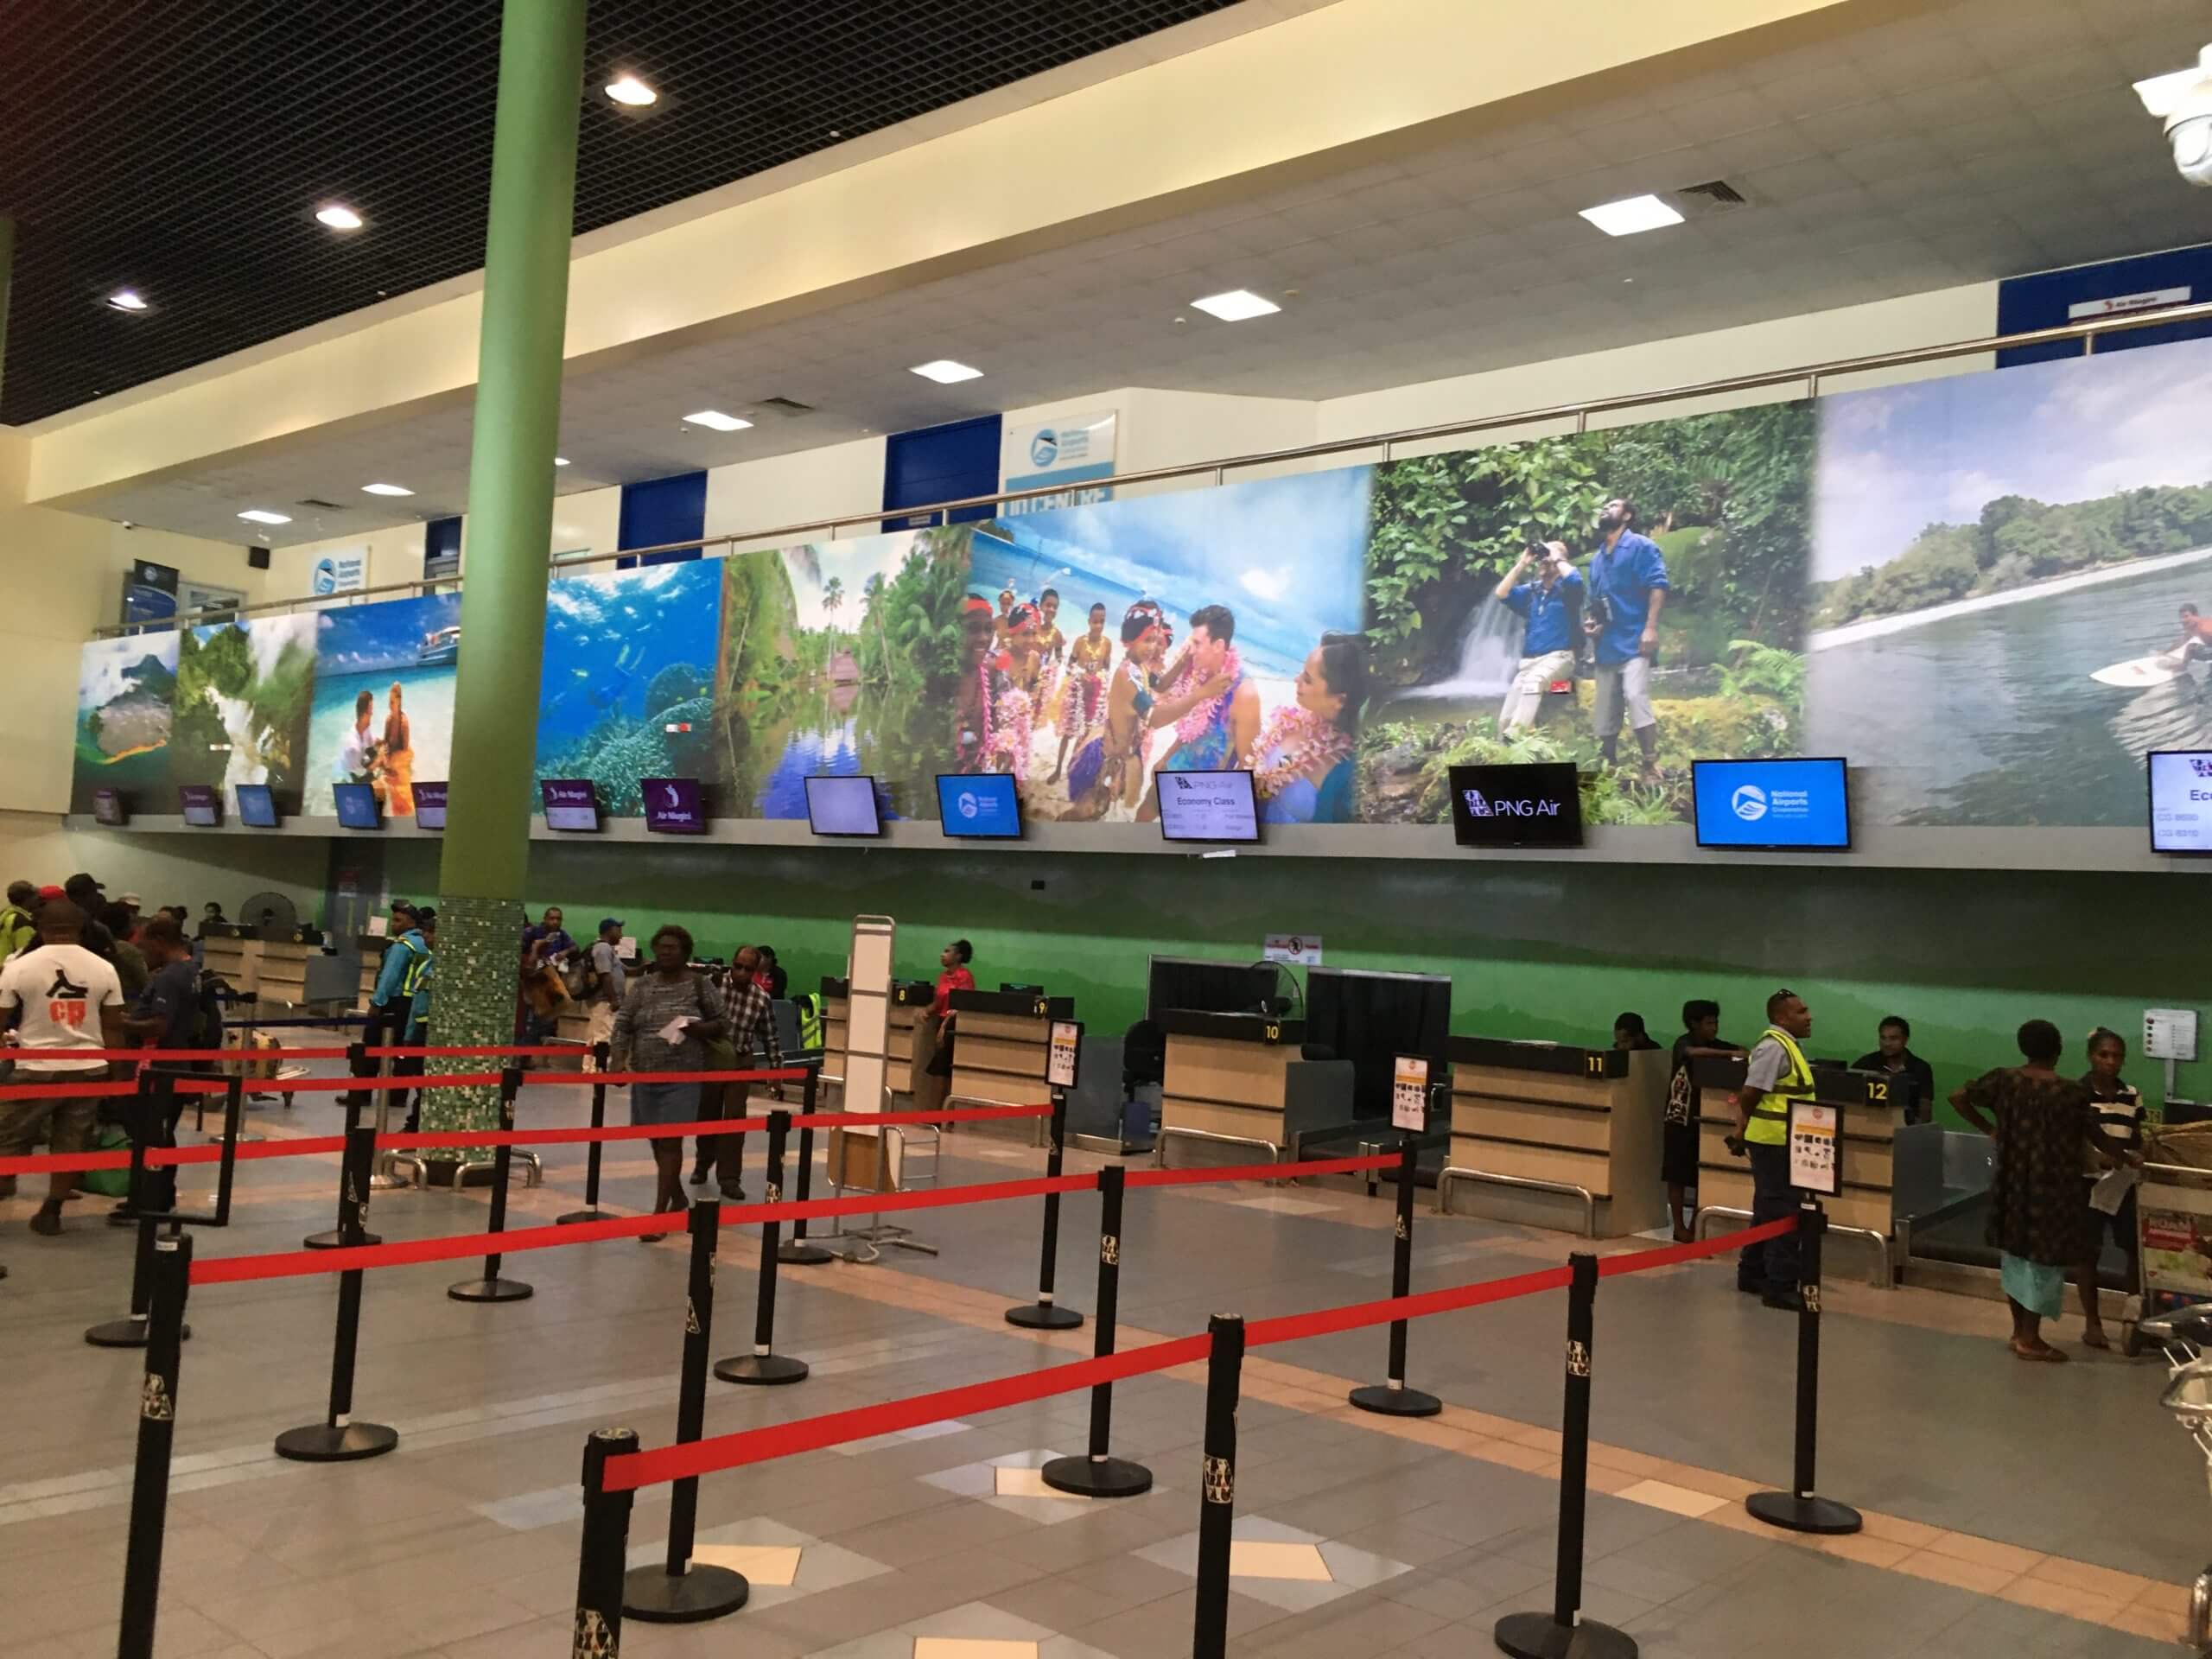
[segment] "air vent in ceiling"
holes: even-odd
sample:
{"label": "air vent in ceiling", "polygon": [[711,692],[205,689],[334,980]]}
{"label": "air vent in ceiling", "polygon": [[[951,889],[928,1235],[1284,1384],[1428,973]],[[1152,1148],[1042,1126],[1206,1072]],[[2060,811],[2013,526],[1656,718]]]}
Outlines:
{"label": "air vent in ceiling", "polygon": [[299,500],[296,505],[315,510],[334,512],[346,510],[339,504],[315,498],[305,498]]}
{"label": "air vent in ceiling", "polygon": [[1670,193],[1680,211],[1689,219],[1708,216],[1746,205],[1746,198],[1734,187],[1725,181],[1715,180],[1681,188]]}
{"label": "air vent in ceiling", "polygon": [[796,418],[817,412],[815,407],[784,397],[772,397],[758,401],[757,409],[787,418]]}

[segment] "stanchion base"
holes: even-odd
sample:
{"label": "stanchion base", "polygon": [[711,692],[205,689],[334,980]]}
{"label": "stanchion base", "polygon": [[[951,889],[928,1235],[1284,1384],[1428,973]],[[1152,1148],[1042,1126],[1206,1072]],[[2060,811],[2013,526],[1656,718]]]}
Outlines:
{"label": "stanchion base", "polygon": [[[92,1325],[85,1331],[85,1339],[89,1344],[109,1348],[127,1349],[144,1348],[147,1344],[148,1321],[126,1316]],[[180,1339],[190,1338],[191,1332],[189,1324],[180,1326]]]}
{"label": "stanchion base", "polygon": [[1640,1649],[1633,1637],[1613,1627],[1586,1619],[1573,1626],[1559,1625],[1549,1613],[1531,1611],[1509,1615],[1498,1620],[1493,1630],[1497,1647],[1513,1659],[1635,1659]]}
{"label": "stanchion base", "polygon": [[1439,1414],[1443,1408],[1440,1398],[1420,1390],[1405,1388],[1393,1389],[1387,1385],[1365,1385],[1349,1391],[1348,1401],[1353,1407],[1378,1414],[1409,1417],[1426,1417]]}
{"label": "stanchion base", "polygon": [[643,1566],[629,1570],[624,1578],[623,1611],[626,1617],[650,1623],[686,1624],[708,1621],[734,1612],[747,1604],[750,1583],[734,1570],[694,1562],[681,1574],[671,1576],[662,1564]]}
{"label": "stanchion base", "polygon": [[399,1439],[396,1429],[377,1423],[356,1422],[336,1427],[320,1423],[288,1430],[277,1436],[273,1446],[276,1455],[291,1460],[307,1462],[339,1462],[360,1460],[396,1450]]}
{"label": "stanchion base", "polygon": [[806,1241],[785,1242],[779,1248],[777,1260],[782,1265],[811,1266],[827,1264],[837,1259],[834,1253]]}
{"label": "stanchion base", "polygon": [[1152,1472],[1141,1465],[1112,1457],[1095,1461],[1087,1456],[1071,1456],[1052,1459],[1039,1471],[1043,1483],[1055,1490],[1090,1497],[1117,1497],[1140,1495],[1150,1490],[1154,1481]]}
{"label": "stanchion base", "polygon": [[1761,1491],[1745,1498],[1745,1509],[1753,1516],[1772,1526],[1796,1532],[1823,1535],[1844,1535],[1859,1532],[1864,1522],[1859,1511],[1841,1503],[1815,1496],[1801,1496],[1783,1491]]}
{"label": "stanchion base", "polygon": [[766,1355],[742,1355],[726,1359],[713,1366],[713,1374],[719,1379],[728,1382],[760,1386],[779,1386],[798,1382],[807,1377],[810,1369],[805,1362],[773,1353]]}
{"label": "stanchion base", "polygon": [[556,1217],[556,1224],[574,1224],[615,1218],[612,1213],[594,1208],[588,1208],[563,1214]]}
{"label": "stanchion base", "polygon": [[1018,1306],[1007,1310],[1004,1316],[1007,1324],[1021,1328],[1035,1330],[1073,1330],[1084,1325],[1084,1317],[1074,1310],[1056,1304],[1041,1302]]}
{"label": "stanchion base", "polygon": [[[302,1241],[302,1247],[310,1249],[327,1249],[340,1248],[346,1243],[340,1231],[334,1229],[308,1236]],[[372,1233],[364,1233],[358,1243],[365,1246],[380,1245],[384,1241],[382,1236]]]}
{"label": "stanchion base", "polygon": [[535,1294],[532,1287],[525,1282],[500,1279],[480,1279],[458,1283],[449,1287],[447,1293],[449,1299],[465,1302],[480,1303],[501,1303],[526,1300]]}

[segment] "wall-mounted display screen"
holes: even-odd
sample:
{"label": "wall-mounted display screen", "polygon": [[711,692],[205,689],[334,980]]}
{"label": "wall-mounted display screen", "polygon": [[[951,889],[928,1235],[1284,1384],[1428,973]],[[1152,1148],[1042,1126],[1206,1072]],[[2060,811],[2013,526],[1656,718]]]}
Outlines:
{"label": "wall-mounted display screen", "polygon": [[1452,812],[1456,842],[1462,846],[1495,848],[1522,847],[1565,848],[1583,845],[1579,773],[1573,763],[1543,763],[1453,766],[1449,768]]}
{"label": "wall-mounted display screen", "polygon": [[278,825],[278,815],[270,785],[240,784],[234,787],[239,823],[246,827],[255,829],[276,829]]}
{"label": "wall-mounted display screen", "polygon": [[1252,773],[1249,771],[1193,772],[1160,770],[1156,775],[1162,838],[1173,842],[1256,843],[1260,839]]}
{"label": "wall-mounted display screen", "polygon": [[416,823],[421,829],[442,832],[446,827],[448,783],[441,782],[417,782],[413,786]]}
{"label": "wall-mounted display screen", "polygon": [[543,779],[541,788],[546,826],[552,830],[575,832],[595,832],[600,827],[599,807],[594,786],[591,779]]}
{"label": "wall-mounted display screen", "polygon": [[698,835],[707,831],[700,779],[688,778],[648,778],[641,780],[640,787],[647,831],[655,833]]}
{"label": "wall-mounted display screen", "polygon": [[1780,850],[1846,850],[1852,845],[1847,765],[1841,757],[1818,757],[1737,760],[1699,760],[1693,762],[1693,790],[1697,843],[1707,848]]}
{"label": "wall-mounted display screen", "polygon": [[104,826],[118,827],[127,823],[127,814],[120,792],[114,788],[100,788],[92,791],[92,805],[95,822]]}
{"label": "wall-mounted display screen", "polygon": [[215,785],[188,785],[179,787],[180,809],[184,823],[191,827],[216,827],[220,824],[222,814],[220,790]]}
{"label": "wall-mounted display screen", "polygon": [[384,827],[380,810],[372,787],[368,784],[346,783],[333,785],[333,792],[337,817],[341,828],[353,830],[376,830]]}
{"label": "wall-mounted display screen", "polygon": [[863,775],[810,775],[804,779],[810,827],[817,836],[874,837],[882,832],[875,778]]}
{"label": "wall-mounted display screen", "polygon": [[943,833],[950,838],[1020,838],[1022,826],[1016,780],[1008,773],[977,773],[974,774],[938,774],[936,779]]}
{"label": "wall-mounted display screen", "polygon": [[2152,752],[2147,757],[2150,835],[2152,851],[2172,854],[2212,854],[2212,750]]}

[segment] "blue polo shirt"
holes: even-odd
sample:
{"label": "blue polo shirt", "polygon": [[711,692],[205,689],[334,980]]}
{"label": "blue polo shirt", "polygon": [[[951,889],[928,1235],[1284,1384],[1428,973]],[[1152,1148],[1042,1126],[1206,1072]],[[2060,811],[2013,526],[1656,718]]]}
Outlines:
{"label": "blue polo shirt", "polygon": [[1573,611],[1580,606],[1584,583],[1580,573],[1571,570],[1561,575],[1547,593],[1540,582],[1531,581],[1517,585],[1505,596],[1504,604],[1528,623],[1521,653],[1526,658],[1573,648]]}
{"label": "blue polo shirt", "polygon": [[1601,664],[1622,664],[1638,656],[1650,592],[1669,587],[1662,551],[1655,542],[1632,531],[1624,531],[1611,550],[1601,547],[1589,563],[1589,585],[1592,592],[1609,601],[1611,618],[1596,638],[1595,658]]}

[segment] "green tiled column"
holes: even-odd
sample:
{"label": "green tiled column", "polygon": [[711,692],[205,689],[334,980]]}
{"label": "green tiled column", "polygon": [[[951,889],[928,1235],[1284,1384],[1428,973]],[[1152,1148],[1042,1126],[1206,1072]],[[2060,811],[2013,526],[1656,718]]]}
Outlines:
{"label": "green tiled column", "polygon": [[[585,0],[505,0],[461,612],[461,637],[453,728],[448,821],[442,856],[433,1041],[456,1046],[511,1041],[529,840],[581,94]],[[495,1092],[455,1089],[430,1094],[422,1117],[426,1129],[496,1128]],[[432,1062],[430,1071],[482,1070],[483,1061]]]}

